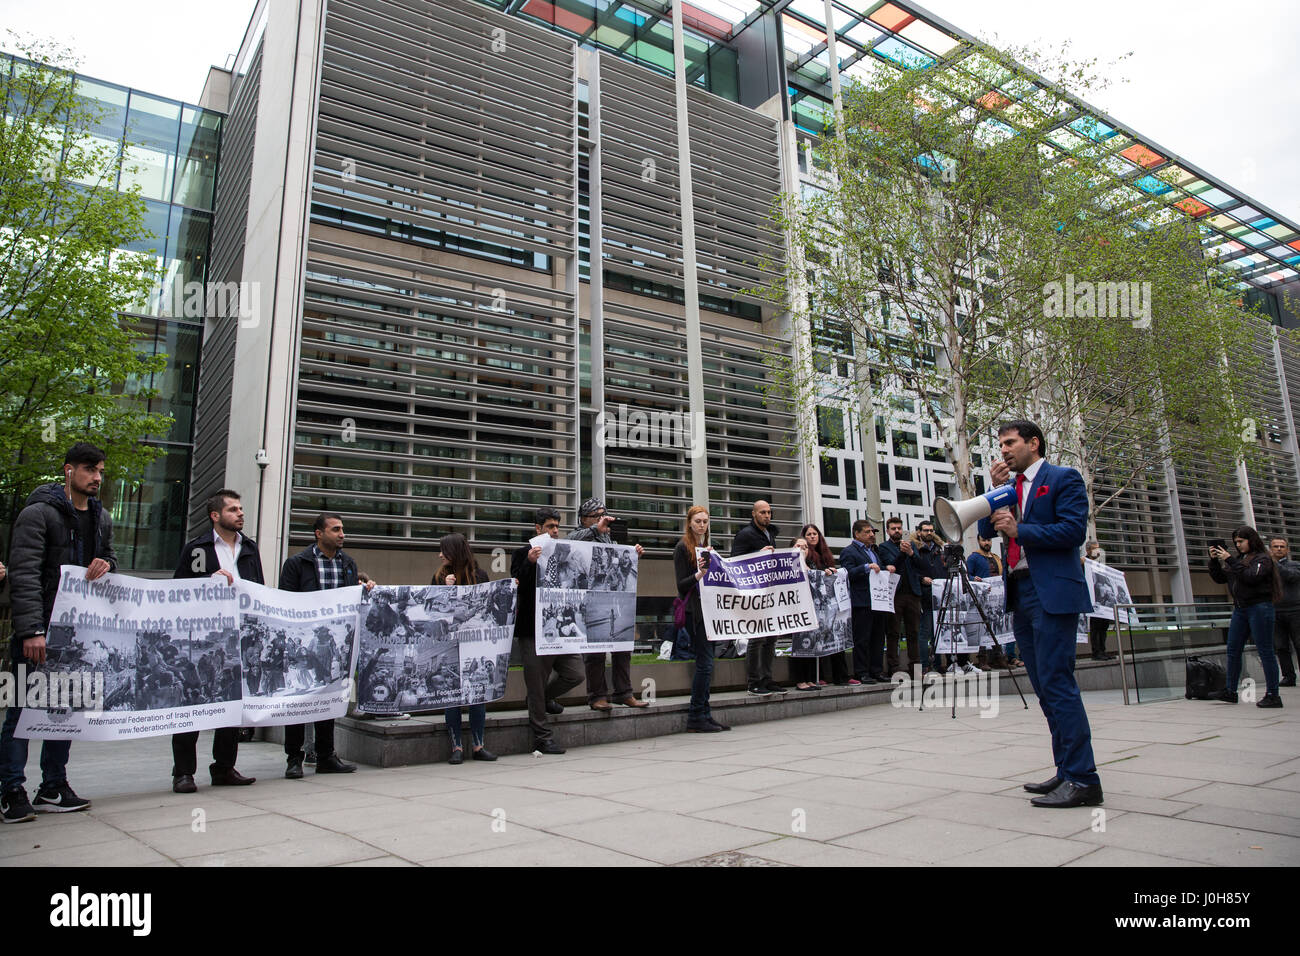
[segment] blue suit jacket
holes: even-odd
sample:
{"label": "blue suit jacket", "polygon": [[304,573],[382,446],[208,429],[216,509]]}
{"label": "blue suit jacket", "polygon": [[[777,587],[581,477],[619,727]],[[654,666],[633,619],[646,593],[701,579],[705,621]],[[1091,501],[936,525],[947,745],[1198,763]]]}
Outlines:
{"label": "blue suit jacket", "polygon": [[[869,565],[873,562],[867,548],[855,539],[840,552],[839,565],[848,572],[848,580],[851,603],[852,607],[871,607],[870,579],[870,570]],[[878,545],[874,550],[877,559],[874,563],[880,564],[880,553]]]}
{"label": "blue suit jacket", "polygon": [[[1074,469],[1044,462],[1026,492],[1024,513],[1018,522],[1018,541],[1028,560],[1031,579],[1044,611],[1054,614],[1085,613],[1093,609],[1080,560],[1080,549],[1086,539],[1088,510],[1086,491],[1081,475]],[[991,538],[995,532],[986,517],[978,525],[980,535]],[[1008,580],[1008,600],[1012,598],[1013,583]],[[1004,576],[1009,576],[1010,568],[1005,567]]]}

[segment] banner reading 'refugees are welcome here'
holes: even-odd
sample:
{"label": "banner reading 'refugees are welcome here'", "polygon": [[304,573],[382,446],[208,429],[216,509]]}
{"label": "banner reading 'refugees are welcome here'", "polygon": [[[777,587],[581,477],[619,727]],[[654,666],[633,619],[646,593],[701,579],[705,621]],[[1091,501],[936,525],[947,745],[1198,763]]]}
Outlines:
{"label": "banner reading 'refugees are welcome here'", "polygon": [[819,628],[818,617],[801,552],[792,548],[724,559],[715,552],[709,552],[709,567],[700,583],[700,596],[707,638],[712,641],[729,641],[741,638],[759,638],[805,632]]}

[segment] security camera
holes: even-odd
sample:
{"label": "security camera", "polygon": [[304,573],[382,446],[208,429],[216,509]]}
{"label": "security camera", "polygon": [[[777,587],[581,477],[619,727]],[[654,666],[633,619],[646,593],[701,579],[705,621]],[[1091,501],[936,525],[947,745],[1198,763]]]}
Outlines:
{"label": "security camera", "polygon": [[258,450],[255,455],[255,461],[260,469],[265,469],[269,463],[269,455],[265,448]]}

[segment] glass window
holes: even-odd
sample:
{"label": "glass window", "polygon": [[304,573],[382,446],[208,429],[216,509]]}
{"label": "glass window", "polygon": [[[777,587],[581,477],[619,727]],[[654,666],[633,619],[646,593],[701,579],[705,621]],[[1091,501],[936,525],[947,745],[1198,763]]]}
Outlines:
{"label": "glass window", "polygon": [[138,484],[122,480],[107,483],[101,496],[104,505],[110,509],[114,524],[114,541],[122,572],[173,569],[185,540],[190,452],[187,447],[173,447],[148,466]]}
{"label": "glass window", "polygon": [[900,490],[897,494],[898,504],[904,506],[918,507],[923,505],[922,494],[918,491],[910,491]]}
{"label": "glass window", "polygon": [[818,441],[821,446],[829,448],[843,448],[845,435],[843,415],[840,410],[832,408],[817,407]]}
{"label": "glass window", "polygon": [[166,271],[163,281],[163,305],[171,308],[163,310],[168,314],[187,315],[185,311],[175,311],[175,305],[204,287],[211,230],[211,217],[209,213],[176,208],[172,217],[165,264]]}
{"label": "glass window", "polygon": [[900,481],[915,481],[913,468],[907,466],[895,465],[894,472],[896,479]]}
{"label": "glass window", "polygon": [[827,537],[832,538],[851,538],[851,520],[849,510],[838,508],[824,508],[823,513],[822,527]]}
{"label": "glass window", "polygon": [[173,201],[186,206],[209,210],[213,208],[221,124],[221,116],[207,111],[185,107],[181,119],[175,188]]}
{"label": "glass window", "polygon": [[[824,486],[835,486],[834,493],[838,494],[839,478],[838,460],[832,457],[822,457],[819,459],[821,480]],[[829,491],[826,493],[833,493]]]}
{"label": "glass window", "polygon": [[889,466],[883,462],[878,465],[878,473],[880,488],[881,491],[888,491],[891,487],[891,482]]}
{"label": "glass window", "polygon": [[181,106],[176,103],[132,92],[128,108],[121,188],[126,189],[139,184],[143,196],[150,199],[170,200],[172,189],[181,117]]}
{"label": "glass window", "polygon": [[846,486],[846,497],[849,499],[856,499],[858,495],[858,467],[855,461],[846,460],[844,470]]}
{"label": "glass window", "polygon": [[894,454],[901,458],[914,459],[919,458],[919,453],[916,433],[900,430],[893,430],[892,435]]}

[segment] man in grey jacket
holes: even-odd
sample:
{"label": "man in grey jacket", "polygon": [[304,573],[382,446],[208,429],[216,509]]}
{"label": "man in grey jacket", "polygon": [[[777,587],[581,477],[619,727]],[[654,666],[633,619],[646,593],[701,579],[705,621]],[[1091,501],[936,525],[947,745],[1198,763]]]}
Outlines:
{"label": "man in grey jacket", "polygon": [[1290,558],[1288,539],[1276,536],[1270,539],[1270,552],[1278,572],[1283,590],[1283,597],[1274,603],[1274,643],[1282,673],[1280,686],[1293,687],[1297,685],[1296,668],[1292,661],[1291,652],[1293,646],[1300,660],[1300,564]]}
{"label": "man in grey jacket", "polygon": [[[46,657],[46,636],[58,588],[61,564],[86,567],[85,579],[94,580],[118,567],[112,544],[112,519],[97,498],[103,480],[105,455],[98,447],[85,442],[75,444],[66,454],[63,469],[65,482],[44,485],[32,492],[14,524],[10,564],[12,617],[11,658],[15,676],[21,664],[29,670],[44,665]],[[0,736],[0,814],[6,824],[33,820],[35,812],[66,812],[89,809],[90,801],[78,797],[68,784],[66,773],[70,741],[43,740],[41,757],[42,781],[34,802],[29,802],[24,785],[29,741],[13,736],[22,708],[9,706]]]}

